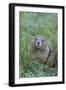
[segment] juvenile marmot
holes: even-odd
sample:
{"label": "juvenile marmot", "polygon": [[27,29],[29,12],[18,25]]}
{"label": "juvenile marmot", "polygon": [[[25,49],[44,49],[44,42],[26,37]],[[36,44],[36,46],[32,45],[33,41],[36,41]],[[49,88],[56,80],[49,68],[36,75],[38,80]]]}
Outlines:
{"label": "juvenile marmot", "polygon": [[44,63],[49,64],[47,65],[53,67],[55,65],[54,54],[53,49],[49,47],[48,43],[43,36],[36,36],[33,42],[32,41],[31,49],[32,47],[31,51],[32,49],[32,54],[34,55],[35,59],[39,60],[40,63]]}

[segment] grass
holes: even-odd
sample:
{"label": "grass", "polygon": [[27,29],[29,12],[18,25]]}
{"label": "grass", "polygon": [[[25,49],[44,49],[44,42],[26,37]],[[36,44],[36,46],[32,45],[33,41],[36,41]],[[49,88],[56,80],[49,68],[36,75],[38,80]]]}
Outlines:
{"label": "grass", "polygon": [[56,13],[52,14],[54,13],[46,13],[30,12],[20,12],[19,15],[19,76],[20,78],[25,77],[40,77],[53,76],[57,76],[57,72],[58,68],[57,67],[53,68],[49,68],[46,64],[41,64],[36,60],[31,57],[30,48],[29,48],[33,39],[36,35],[41,35],[45,37],[48,41],[49,42],[51,43],[51,46],[54,50],[56,56],[55,57],[56,61],[57,59],[57,53],[58,55],[57,51],[58,53],[57,49],[58,49],[57,45],[57,41],[58,35],[57,37],[58,31],[58,25],[57,27],[58,23],[58,17]]}

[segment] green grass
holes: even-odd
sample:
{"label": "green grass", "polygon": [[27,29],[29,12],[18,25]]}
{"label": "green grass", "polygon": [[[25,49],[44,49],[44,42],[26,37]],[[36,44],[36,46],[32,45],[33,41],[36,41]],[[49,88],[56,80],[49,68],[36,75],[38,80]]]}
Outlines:
{"label": "green grass", "polygon": [[57,41],[58,35],[57,37],[58,31],[58,25],[57,27],[58,23],[58,17],[56,13],[52,14],[54,13],[45,13],[29,12],[20,12],[19,15],[19,75],[20,79],[22,77],[40,77],[53,76],[57,76],[57,69],[58,69],[57,67],[53,68],[49,68],[46,64],[41,64],[36,60],[35,60],[31,57],[30,48],[29,48],[33,39],[36,35],[41,35],[45,37],[48,41],[49,42],[50,42],[52,47],[54,50],[56,56],[55,57],[56,61],[57,59],[57,53],[58,55],[57,51],[58,53],[57,49],[58,49],[57,45]]}

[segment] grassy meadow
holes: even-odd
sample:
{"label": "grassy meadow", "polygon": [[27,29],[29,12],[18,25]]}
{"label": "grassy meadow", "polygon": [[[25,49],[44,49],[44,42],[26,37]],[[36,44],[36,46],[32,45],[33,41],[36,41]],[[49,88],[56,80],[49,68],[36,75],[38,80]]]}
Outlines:
{"label": "grassy meadow", "polygon": [[31,56],[30,50],[30,46],[32,41],[36,35],[41,35],[45,37],[48,41],[49,42],[51,43],[51,47],[54,49],[55,55],[55,59],[57,60],[58,53],[57,49],[58,49],[57,45],[58,35],[57,36],[58,32],[58,15],[55,13],[46,13],[30,12],[19,12],[19,76],[20,78],[24,77],[22,78],[27,77],[42,77],[53,76],[57,76],[58,70],[57,66],[55,67],[50,68],[45,64],[41,64],[36,60],[34,60]]}

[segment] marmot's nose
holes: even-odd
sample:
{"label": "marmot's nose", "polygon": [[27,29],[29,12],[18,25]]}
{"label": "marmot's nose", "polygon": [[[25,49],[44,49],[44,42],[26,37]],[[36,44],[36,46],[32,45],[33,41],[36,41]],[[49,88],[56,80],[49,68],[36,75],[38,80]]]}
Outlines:
{"label": "marmot's nose", "polygon": [[40,42],[37,43],[40,44]]}

